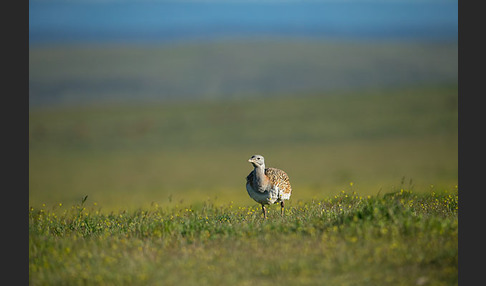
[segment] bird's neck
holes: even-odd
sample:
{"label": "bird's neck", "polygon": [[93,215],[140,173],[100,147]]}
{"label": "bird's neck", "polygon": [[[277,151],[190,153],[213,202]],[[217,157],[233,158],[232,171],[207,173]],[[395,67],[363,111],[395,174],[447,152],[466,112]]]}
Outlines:
{"label": "bird's neck", "polygon": [[259,187],[264,187],[269,183],[269,179],[268,178],[265,174],[265,166],[263,165],[261,166],[256,166],[254,170],[255,170],[255,175],[256,181]]}

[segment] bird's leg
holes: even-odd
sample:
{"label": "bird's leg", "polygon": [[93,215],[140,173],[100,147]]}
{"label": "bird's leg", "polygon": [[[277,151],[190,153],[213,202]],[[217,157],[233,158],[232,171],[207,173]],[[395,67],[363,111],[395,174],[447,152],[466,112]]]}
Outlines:
{"label": "bird's leg", "polygon": [[284,216],[284,202],[282,199],[281,204],[281,215]]}
{"label": "bird's leg", "polygon": [[267,218],[266,213],[266,209],[264,205],[262,203],[262,209],[265,220]]}

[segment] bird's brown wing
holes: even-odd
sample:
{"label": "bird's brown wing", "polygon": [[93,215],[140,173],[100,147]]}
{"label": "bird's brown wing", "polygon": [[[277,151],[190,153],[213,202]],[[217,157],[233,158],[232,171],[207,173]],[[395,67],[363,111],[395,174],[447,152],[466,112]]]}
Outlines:
{"label": "bird's brown wing", "polygon": [[[274,168],[266,168],[265,171],[266,176],[267,176],[273,185],[277,186],[280,191],[284,194],[286,194],[290,195],[292,190],[290,184],[288,175],[282,170]],[[249,177],[252,174],[250,173]]]}

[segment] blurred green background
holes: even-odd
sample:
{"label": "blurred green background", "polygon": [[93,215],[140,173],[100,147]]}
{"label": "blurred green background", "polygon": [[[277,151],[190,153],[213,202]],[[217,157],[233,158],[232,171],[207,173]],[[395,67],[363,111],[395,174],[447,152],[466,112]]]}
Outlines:
{"label": "blurred green background", "polygon": [[[252,169],[247,160],[253,154],[264,154],[268,166],[281,168],[289,174],[293,188],[292,200],[323,198],[351,188],[362,195],[393,191],[403,186],[421,191],[439,187],[452,188],[457,184],[458,99],[457,82],[446,78],[443,82],[430,80],[424,83],[365,86],[313,92],[276,92],[272,94],[249,93],[238,96],[155,100],[143,97],[138,101],[93,101],[88,97],[84,102],[31,105],[29,116],[29,199],[32,206],[78,203],[85,195],[104,210],[140,208],[151,204],[199,204],[206,200],[224,203],[231,201],[238,205],[254,204],[245,190],[245,177]],[[81,55],[88,52],[68,49],[58,52],[36,50],[31,52],[32,76],[39,81],[60,80],[59,71],[88,82],[93,77],[103,79],[102,70],[110,71],[105,75],[122,74],[135,78],[158,74],[150,69],[182,70],[177,80],[191,82],[191,72],[204,76],[204,71],[192,71],[192,67],[200,56],[162,68],[156,62],[150,66],[146,49],[140,56],[148,59],[141,67],[116,64],[133,59],[126,54],[134,53],[137,49],[108,51],[98,47],[90,57],[104,59],[104,69],[86,70]],[[403,60],[400,52],[390,53],[392,77],[405,73],[437,76],[437,72],[429,71],[431,66],[454,78],[455,62],[453,45],[444,45],[451,50],[440,58],[432,47],[427,53],[445,68],[426,64],[420,69],[420,60]],[[249,76],[265,69],[278,71],[278,61],[303,62],[302,57],[315,55],[306,53],[294,59],[284,52],[282,56],[252,64],[242,59],[242,66],[248,65]],[[341,56],[331,57],[340,50],[334,45],[318,75],[324,80],[327,74],[338,78]],[[378,73],[369,58],[342,64],[358,73]],[[49,66],[64,68],[37,72],[37,62],[46,60],[46,53],[51,54]],[[397,62],[408,63],[410,67],[405,72],[396,66]],[[186,57],[188,48],[170,50]],[[228,78],[235,74],[232,69],[225,69]],[[210,72],[213,67],[209,64],[201,64]],[[155,48],[153,54],[166,55]],[[213,51],[222,44],[214,43]],[[387,49],[382,43],[380,53]],[[70,61],[81,61],[76,66]],[[229,45],[223,42],[221,49]]]}

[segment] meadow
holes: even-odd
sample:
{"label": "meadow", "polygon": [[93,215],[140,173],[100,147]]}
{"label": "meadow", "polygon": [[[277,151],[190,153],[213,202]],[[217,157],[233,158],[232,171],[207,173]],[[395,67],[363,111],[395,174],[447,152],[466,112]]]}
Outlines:
{"label": "meadow", "polygon": [[406,183],[395,192],[364,197],[355,192],[352,185],[336,196],[314,200],[294,200],[289,203],[283,218],[278,208],[270,207],[268,219],[263,219],[260,208],[254,205],[239,208],[231,202],[218,206],[209,200],[198,206],[184,205],[163,207],[156,204],[133,211],[121,211],[102,214],[100,207],[90,206],[87,196],[74,206],[31,207],[29,211],[29,285],[276,285],[458,285],[458,194],[457,189],[417,193],[408,189]]}
{"label": "meadow", "polygon": [[245,178],[252,168],[247,159],[254,154],[265,155],[267,166],[284,169],[289,174],[294,190],[293,199],[325,198],[337,194],[352,181],[360,195],[370,195],[391,190],[399,184],[403,178],[410,180],[417,190],[426,191],[433,186],[449,189],[457,184],[457,86],[431,86],[427,87],[368,90],[270,98],[253,98],[233,100],[165,102],[148,105],[144,104],[92,105],[68,107],[31,108],[29,120],[29,204],[34,207],[59,204],[72,205],[87,194],[106,211],[147,207],[151,204],[193,204],[210,199],[225,203],[232,201],[243,206],[253,203],[245,191]]}
{"label": "meadow", "polygon": [[[457,85],[440,85],[336,92],[224,100],[168,101],[150,104],[123,104],[38,107],[29,111],[29,285],[337,285],[458,285]],[[250,199],[245,189],[245,178],[252,168],[247,159],[254,154],[264,154],[268,166],[281,168],[289,174],[294,191],[282,218],[278,206],[270,206],[268,220],[263,220],[260,206]]]}

